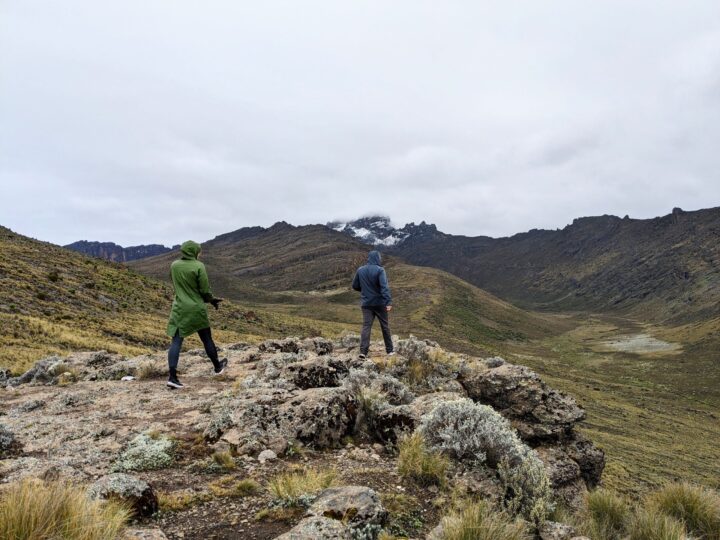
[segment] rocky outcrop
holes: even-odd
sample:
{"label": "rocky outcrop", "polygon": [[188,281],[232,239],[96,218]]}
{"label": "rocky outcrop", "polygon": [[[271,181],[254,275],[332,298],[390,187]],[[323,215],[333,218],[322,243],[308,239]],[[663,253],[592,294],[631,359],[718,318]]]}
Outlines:
{"label": "rocky outcrop", "polygon": [[[507,495],[504,480],[523,481],[521,476],[502,478],[498,468],[503,457],[492,452],[494,439],[481,429],[466,431],[472,419],[462,411],[491,406],[498,424],[522,438],[523,463],[532,465],[547,478],[556,496],[572,507],[601,479],[605,455],[574,428],[585,412],[571,398],[550,388],[532,371],[497,358],[476,359],[447,352],[434,342],[413,338],[397,341],[397,355],[382,362],[358,358],[357,352],[342,345],[353,347],[353,335],[333,343],[321,338],[268,340],[259,346],[244,344],[226,347],[222,353],[231,359],[229,378],[237,377],[232,387],[220,379],[210,379],[211,365],[199,350],[182,354],[183,380],[190,383],[184,392],[172,392],[156,387],[161,381],[144,380],[116,383],[120,375],[165,369],[165,354],[127,358],[101,351],[46,358],[13,382],[3,420],[9,434],[0,429],[0,453],[18,447],[16,439],[21,436],[25,454],[3,458],[2,481],[14,481],[26,476],[59,477],[85,482],[116,472],[141,471],[145,480],[164,474],[155,470],[180,465],[190,473],[218,468],[211,458],[212,453],[230,453],[236,467],[265,471],[283,466],[285,456],[306,447],[331,450],[345,445],[344,437],[351,435],[361,446],[376,444],[380,450],[347,452],[348,459],[381,463],[384,446],[396,444],[400,437],[421,428],[427,417],[451,402],[462,401],[468,405],[449,417],[442,431],[473,443],[485,456],[484,460],[465,459],[466,453],[445,453],[453,459],[450,469],[454,484],[485,498],[501,500]],[[383,519],[376,496],[357,485],[351,490],[327,491],[317,498],[303,521],[282,538],[313,538],[374,537]],[[61,389],[54,387],[63,373],[71,373],[76,382]],[[15,386],[33,385],[18,391]]]}
{"label": "rocky outcrop", "polygon": [[523,439],[530,442],[551,438],[557,439],[569,433],[574,425],[585,417],[584,410],[579,407],[573,398],[566,395],[547,386],[536,373],[526,367],[504,363],[496,367],[479,364],[463,373],[459,381],[473,400],[491,406],[511,421]]}
{"label": "rocky outcrop", "polygon": [[149,484],[131,475],[120,473],[103,476],[89,488],[88,495],[91,499],[118,500],[127,505],[132,511],[135,517],[147,517],[157,512],[159,506],[156,494]]}

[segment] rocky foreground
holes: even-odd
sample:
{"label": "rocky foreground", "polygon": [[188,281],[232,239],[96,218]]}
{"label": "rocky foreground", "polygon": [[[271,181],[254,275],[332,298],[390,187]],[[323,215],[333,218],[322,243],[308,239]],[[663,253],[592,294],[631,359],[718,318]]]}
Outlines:
{"label": "rocky foreground", "polygon": [[[125,499],[135,506],[136,519],[128,538],[203,538],[292,539],[377,538],[381,532],[414,538],[442,538],[440,519],[451,492],[485,498],[536,524],[539,538],[573,539],[572,528],[542,521],[555,503],[577,509],[588,489],[600,482],[605,460],[603,452],[574,429],[585,413],[572,398],[548,387],[533,371],[498,358],[480,359],[446,352],[435,343],[416,339],[397,340],[397,356],[386,357],[375,343],[369,361],[357,359],[358,336],[348,335],[335,342],[321,338],[269,340],[257,346],[239,342],[221,349],[230,362],[227,375],[212,378],[210,363],[199,349],[182,354],[180,368],[186,390],[174,391],[164,388],[165,353],[128,358],[99,351],[43,359],[19,378],[0,369],[0,484],[28,478],[64,479],[89,485],[90,497]],[[446,481],[436,485],[414,482],[397,472],[397,442],[412,432],[421,433],[430,447],[452,458]],[[298,469],[337,472],[337,485],[307,495],[288,511],[266,487],[280,473]],[[260,487],[232,497],[227,487],[246,480]]]}

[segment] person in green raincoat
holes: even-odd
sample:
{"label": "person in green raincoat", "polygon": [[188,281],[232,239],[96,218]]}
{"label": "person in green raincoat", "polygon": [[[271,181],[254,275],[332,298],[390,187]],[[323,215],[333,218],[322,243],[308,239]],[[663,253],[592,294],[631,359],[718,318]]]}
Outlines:
{"label": "person in green raincoat", "polygon": [[177,369],[180,352],[184,338],[197,332],[214,367],[214,372],[217,376],[223,373],[227,365],[227,358],[219,362],[217,349],[213,341],[207,312],[206,303],[212,304],[217,310],[222,299],[214,297],[211,291],[205,265],[198,260],[201,250],[201,245],[193,241],[185,241],[181,247],[181,258],[173,262],[170,269],[175,295],[166,333],[173,338],[168,353],[169,375],[167,386],[173,388],[181,388],[185,386],[177,379]]}

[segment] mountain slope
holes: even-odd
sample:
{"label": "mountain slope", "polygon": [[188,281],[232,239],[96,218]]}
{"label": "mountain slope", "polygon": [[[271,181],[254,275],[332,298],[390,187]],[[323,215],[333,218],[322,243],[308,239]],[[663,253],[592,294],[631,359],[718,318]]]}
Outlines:
{"label": "mountain slope", "polygon": [[[400,229],[386,228],[380,236],[384,238],[403,237],[385,251],[414,264],[443,269],[481,288],[523,307],[568,310],[614,311],[672,323],[707,319],[720,315],[720,207],[690,212],[675,209],[670,215],[646,220],[605,216],[581,218],[561,230],[535,230],[505,238],[455,236],[440,232],[432,225],[408,225]],[[357,237],[353,222],[344,225],[343,231]]]}
{"label": "mountain slope", "polygon": [[[103,349],[124,354],[138,354],[168,346],[165,330],[173,292],[168,284],[139,274],[123,265],[88,257],[48,243],[35,241],[0,226],[0,367],[20,371],[41,357],[81,349]],[[282,316],[256,309],[251,312],[229,301],[217,312],[211,309],[211,318],[219,341],[237,341],[259,335],[274,335],[320,333],[337,334],[343,330],[343,325],[289,316]],[[200,342],[193,337],[188,344],[197,347]]]}
{"label": "mountain slope", "polygon": [[[294,227],[285,223],[279,223],[267,229],[255,227],[240,230],[220,236],[203,244],[202,259],[206,264],[216,293],[238,301],[295,316],[311,317],[319,320],[358,325],[358,294],[349,288],[355,269],[366,261],[368,245],[320,225]],[[495,350],[499,343],[544,335],[551,329],[558,329],[557,321],[521,310],[443,271],[406,264],[395,257],[386,257],[385,263],[394,297],[393,331],[402,334],[418,332],[463,350]],[[130,263],[132,267],[155,278],[168,279],[168,264],[178,256],[177,252]]]}
{"label": "mountain slope", "polygon": [[107,242],[87,241],[83,240],[69,244],[64,247],[87,255],[112,261],[119,262],[124,262],[157,255],[170,251],[175,248],[169,248],[163,245],[155,244],[124,247],[112,242]]}

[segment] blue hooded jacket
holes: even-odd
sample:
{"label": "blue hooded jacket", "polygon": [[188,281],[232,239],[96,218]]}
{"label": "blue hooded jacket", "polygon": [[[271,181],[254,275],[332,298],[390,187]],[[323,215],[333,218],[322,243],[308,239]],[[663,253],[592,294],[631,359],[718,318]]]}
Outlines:
{"label": "blue hooded jacket", "polygon": [[367,264],[359,268],[356,273],[352,283],[352,288],[357,291],[361,291],[361,307],[375,307],[391,305],[392,300],[385,271],[381,264],[381,257],[379,251],[371,251],[368,256],[368,260]]}

